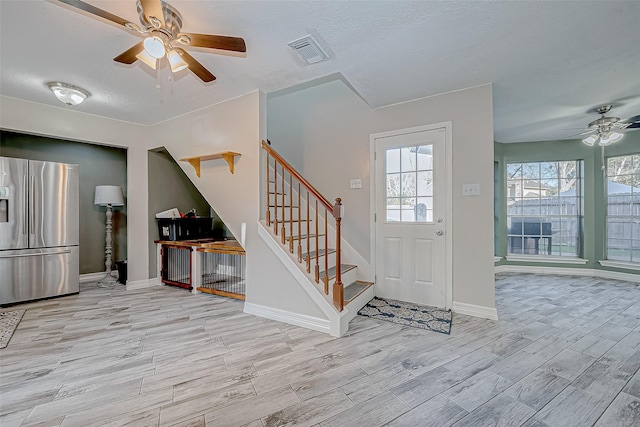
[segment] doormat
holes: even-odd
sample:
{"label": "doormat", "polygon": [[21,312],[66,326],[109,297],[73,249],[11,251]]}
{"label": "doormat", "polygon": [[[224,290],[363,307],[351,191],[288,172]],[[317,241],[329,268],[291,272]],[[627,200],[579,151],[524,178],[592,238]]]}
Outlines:
{"label": "doormat", "polygon": [[435,307],[427,306],[423,306],[411,303],[375,297],[357,313],[360,315],[413,327],[429,330],[449,335],[451,330],[452,314],[451,310],[447,310]]}
{"label": "doormat", "polygon": [[26,310],[13,310],[15,311],[0,312],[0,349],[7,347],[8,344],[23,316]]}

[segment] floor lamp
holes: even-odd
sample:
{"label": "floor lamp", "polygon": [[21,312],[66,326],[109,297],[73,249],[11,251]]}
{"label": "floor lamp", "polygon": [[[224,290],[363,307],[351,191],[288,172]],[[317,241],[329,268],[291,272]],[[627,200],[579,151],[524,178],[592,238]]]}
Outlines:
{"label": "floor lamp", "polygon": [[96,186],[94,203],[95,205],[106,206],[106,225],[105,248],[105,264],[107,276],[108,278],[111,274],[112,268],[112,206],[124,206],[124,200],[122,190],[119,186],[105,185],[100,185]]}

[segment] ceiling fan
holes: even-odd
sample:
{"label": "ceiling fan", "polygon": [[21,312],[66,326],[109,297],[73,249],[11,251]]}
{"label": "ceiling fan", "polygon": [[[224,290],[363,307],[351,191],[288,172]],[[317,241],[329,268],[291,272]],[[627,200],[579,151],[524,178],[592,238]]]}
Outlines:
{"label": "ceiling fan", "polygon": [[217,49],[238,52],[246,52],[246,46],[243,38],[215,35],[190,33],[182,32],[182,16],[172,5],[160,0],[137,0],[137,9],[142,26],[132,22],[80,0],[57,0],[68,5],[113,22],[136,34],[146,38],[114,58],[114,61],[126,64],[131,64],[139,60],[154,69],[158,66],[158,61],[166,57],[173,73],[187,68],[204,82],[211,82],[217,78],[182,48],[189,46],[193,47]]}
{"label": "ceiling fan", "polygon": [[601,117],[589,123],[587,130],[580,135],[589,135],[582,140],[587,146],[592,146],[596,143],[601,146],[606,146],[616,142],[623,138],[622,130],[633,128],[640,128],[640,115],[623,120],[617,117],[607,117],[605,116],[611,109],[613,105],[607,104],[595,108],[593,111],[601,115]]}

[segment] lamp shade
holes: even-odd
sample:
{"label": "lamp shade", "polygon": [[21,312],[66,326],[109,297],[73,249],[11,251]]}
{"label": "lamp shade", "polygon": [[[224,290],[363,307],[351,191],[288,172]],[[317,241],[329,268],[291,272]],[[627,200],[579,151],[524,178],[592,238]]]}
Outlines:
{"label": "lamp shade", "polygon": [[99,185],[101,186],[96,186],[94,204],[104,206],[110,205],[115,206],[124,206],[124,200],[122,190],[119,186],[103,185]]}

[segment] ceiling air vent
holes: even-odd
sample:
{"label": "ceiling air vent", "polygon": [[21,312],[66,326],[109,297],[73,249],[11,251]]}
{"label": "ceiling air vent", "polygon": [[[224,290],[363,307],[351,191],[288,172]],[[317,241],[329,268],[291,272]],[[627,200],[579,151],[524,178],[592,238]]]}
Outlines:
{"label": "ceiling air vent", "polygon": [[328,58],[327,54],[323,51],[310,34],[300,39],[293,41],[287,44],[293,49],[294,49],[303,60],[309,64],[317,63],[324,60]]}

